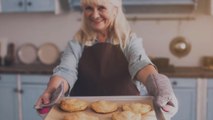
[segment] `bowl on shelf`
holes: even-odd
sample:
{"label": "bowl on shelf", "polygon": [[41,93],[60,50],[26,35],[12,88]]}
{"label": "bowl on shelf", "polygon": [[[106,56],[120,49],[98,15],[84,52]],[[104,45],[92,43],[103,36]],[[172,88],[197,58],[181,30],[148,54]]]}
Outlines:
{"label": "bowl on shelf", "polygon": [[169,58],[163,57],[158,57],[154,58],[151,58],[152,63],[156,66],[159,72],[174,72],[174,66],[172,65],[170,65],[170,61]]}
{"label": "bowl on shelf", "polygon": [[213,70],[213,56],[204,56],[203,58],[202,56],[201,63],[202,67],[206,68],[204,69],[209,69]]}
{"label": "bowl on shelf", "polygon": [[169,58],[163,57],[155,57],[157,58],[152,58],[151,60],[153,63],[154,64],[158,67],[160,68],[164,67],[168,67],[169,65]]}

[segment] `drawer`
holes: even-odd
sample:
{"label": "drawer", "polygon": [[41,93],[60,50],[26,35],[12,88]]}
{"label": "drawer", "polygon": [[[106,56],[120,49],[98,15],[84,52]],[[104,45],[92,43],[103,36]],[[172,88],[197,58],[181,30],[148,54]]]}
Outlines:
{"label": "drawer", "polygon": [[196,88],[197,84],[197,79],[195,78],[170,78],[172,86],[175,88],[180,88],[178,87],[182,88],[186,87],[187,88]]}
{"label": "drawer", "polygon": [[16,78],[16,74],[0,74],[0,84],[16,84],[17,82]]}
{"label": "drawer", "polygon": [[47,84],[51,75],[21,75],[20,80],[21,78],[22,84]]}
{"label": "drawer", "polygon": [[209,79],[208,82],[208,88],[213,88],[213,78],[211,79]]}

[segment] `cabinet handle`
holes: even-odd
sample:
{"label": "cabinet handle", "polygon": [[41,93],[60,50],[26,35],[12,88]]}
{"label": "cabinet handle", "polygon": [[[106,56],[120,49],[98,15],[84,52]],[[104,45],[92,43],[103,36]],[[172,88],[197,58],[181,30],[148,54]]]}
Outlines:
{"label": "cabinet handle", "polygon": [[173,81],[172,84],[174,86],[176,86],[178,84],[177,81]]}
{"label": "cabinet handle", "polygon": [[19,7],[22,7],[23,6],[23,2],[21,1],[19,1],[18,4]]}
{"label": "cabinet handle", "polygon": [[22,89],[18,91],[20,92],[18,93],[23,94],[24,92],[24,90]]}
{"label": "cabinet handle", "polygon": [[24,93],[23,89],[19,90],[16,88],[14,88],[14,92],[17,93],[23,94]]}
{"label": "cabinet handle", "polygon": [[28,6],[32,6],[32,2],[28,2],[27,4]]}
{"label": "cabinet handle", "polygon": [[17,93],[18,93],[18,89],[16,88],[14,88],[14,92]]}

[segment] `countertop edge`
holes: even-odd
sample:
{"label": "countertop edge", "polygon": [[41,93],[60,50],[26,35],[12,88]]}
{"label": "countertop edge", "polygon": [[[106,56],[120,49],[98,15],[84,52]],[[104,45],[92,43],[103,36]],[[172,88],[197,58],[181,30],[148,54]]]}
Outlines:
{"label": "countertop edge", "polygon": [[[159,69],[159,73],[161,73],[167,75],[169,77],[175,77],[194,78],[213,78],[213,70],[209,69],[205,69],[201,67],[185,67],[179,66],[181,67],[175,67],[171,70],[172,69]],[[0,73],[9,74],[51,74],[53,73],[53,69],[57,66],[55,65],[48,65],[50,66],[44,65],[14,65],[10,66],[0,66]]]}

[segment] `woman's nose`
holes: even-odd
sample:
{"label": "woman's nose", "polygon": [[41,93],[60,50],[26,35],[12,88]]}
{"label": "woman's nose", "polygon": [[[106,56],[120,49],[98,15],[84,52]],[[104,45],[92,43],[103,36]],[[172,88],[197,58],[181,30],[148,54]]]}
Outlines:
{"label": "woman's nose", "polygon": [[92,14],[93,19],[94,18],[98,18],[100,15],[99,16],[99,11],[98,10],[94,10]]}

